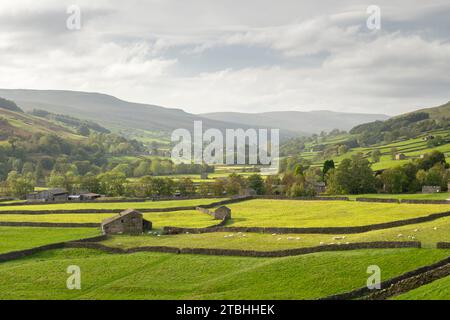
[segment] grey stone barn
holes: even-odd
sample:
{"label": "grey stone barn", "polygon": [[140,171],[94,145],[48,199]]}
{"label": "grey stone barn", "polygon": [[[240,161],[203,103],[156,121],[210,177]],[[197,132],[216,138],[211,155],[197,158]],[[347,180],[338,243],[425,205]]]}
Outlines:
{"label": "grey stone barn", "polygon": [[152,223],[144,219],[142,213],[133,209],[129,209],[122,212],[116,216],[106,219],[102,222],[101,227],[103,234],[125,234],[138,235],[143,233],[152,229]]}
{"label": "grey stone barn", "polygon": [[47,189],[49,190],[45,190],[29,194],[26,196],[26,200],[31,201],[38,201],[55,202],[59,202],[57,201],[63,202],[68,200],[68,192],[64,189]]}
{"label": "grey stone barn", "polygon": [[231,209],[225,206],[221,206],[215,210],[213,214],[215,219],[218,220],[231,219]]}

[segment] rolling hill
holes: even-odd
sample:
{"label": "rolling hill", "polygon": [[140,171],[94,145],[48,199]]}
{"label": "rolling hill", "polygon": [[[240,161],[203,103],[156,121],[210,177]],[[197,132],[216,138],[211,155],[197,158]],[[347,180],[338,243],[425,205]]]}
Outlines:
{"label": "rolling hill", "polygon": [[144,130],[169,133],[178,128],[184,128],[188,129],[193,128],[193,122],[202,120],[204,128],[217,128],[221,129],[230,128],[232,129],[240,127],[235,124],[212,120],[188,113],[180,109],[174,109],[151,105],[129,102],[104,94],[70,91],[40,90],[14,90],[0,89],[0,96],[15,101],[23,110],[30,111],[34,109],[39,109],[54,113],[67,115],[87,120],[93,120],[106,127],[115,131],[124,130]]}
{"label": "rolling hill", "polygon": [[[15,101],[19,107],[27,111],[34,109],[39,109],[58,114],[63,114],[87,120],[94,120],[105,127],[114,131],[134,131],[135,137],[145,133],[162,133],[167,138],[174,129],[181,128],[189,129],[193,127],[193,121],[202,120],[204,128],[232,129],[241,128],[281,128],[281,137],[291,137],[299,135],[308,135],[334,129],[347,130],[356,125],[376,120],[383,120],[388,118],[384,115],[358,114],[341,113],[328,111],[306,112],[273,112],[257,114],[221,113],[198,115],[188,113],[180,109],[175,109],[152,105],[128,102],[109,95],[83,92],[46,90],[0,89],[0,97]],[[132,133],[129,137],[133,137]]]}
{"label": "rolling hill", "polygon": [[322,131],[330,131],[334,129],[345,130],[349,130],[359,124],[370,122],[377,120],[387,120],[388,116],[380,114],[370,114],[344,113],[328,111],[313,111],[309,112],[291,111],[281,111],[277,112],[254,113],[256,114],[246,113],[225,112],[201,114],[201,116],[214,120],[223,121],[248,125],[252,125],[272,127],[278,127],[282,130],[291,131],[302,134],[309,133],[314,133],[318,134]]}

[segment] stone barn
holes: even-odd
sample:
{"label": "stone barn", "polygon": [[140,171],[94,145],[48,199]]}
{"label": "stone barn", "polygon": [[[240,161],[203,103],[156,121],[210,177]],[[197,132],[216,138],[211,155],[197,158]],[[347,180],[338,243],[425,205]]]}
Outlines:
{"label": "stone barn", "polygon": [[102,222],[101,227],[103,234],[125,234],[138,235],[143,233],[152,229],[152,223],[144,219],[142,214],[138,211],[131,209],[122,212],[116,216],[106,219]]}
{"label": "stone barn", "polygon": [[422,189],[422,193],[426,194],[437,193],[441,192],[441,190],[440,186],[423,186]]}
{"label": "stone barn", "polygon": [[217,220],[224,220],[225,218],[230,219],[231,219],[231,209],[225,206],[221,206],[214,211],[214,218]]}

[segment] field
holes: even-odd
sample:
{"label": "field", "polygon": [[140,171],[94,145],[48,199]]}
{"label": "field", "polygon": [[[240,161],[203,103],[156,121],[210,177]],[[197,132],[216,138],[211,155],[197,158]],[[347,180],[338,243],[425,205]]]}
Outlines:
{"label": "field", "polygon": [[[403,250],[380,250],[314,254],[303,256],[272,259],[175,255],[171,254],[141,253],[126,255],[110,255],[91,250],[67,249],[56,251],[50,251],[17,261],[0,264],[0,296],[4,299],[103,299],[313,299],[365,286],[367,279],[366,266],[377,264],[383,271],[383,276],[387,279],[401,274],[409,270],[438,261],[449,255],[449,251],[409,249]],[[67,290],[65,287],[67,276],[66,270],[69,265],[79,265],[82,271],[82,290]]]}
{"label": "field", "polygon": [[[109,247],[125,249],[149,247],[204,248],[268,251],[323,246],[321,245],[382,241],[421,241],[422,249],[372,249],[326,252],[277,258],[263,258],[143,252],[126,254],[113,254],[86,248],[70,248],[45,251],[15,260],[0,263],[0,299],[297,299],[315,299],[364,287],[368,278],[367,267],[374,264],[381,268],[383,281],[444,259],[450,256],[450,250],[436,249],[437,242],[450,242],[450,216],[428,222],[356,234],[279,234],[214,232],[201,234],[162,235],[159,230],[166,225],[193,228],[210,226],[219,222],[206,214],[193,210],[155,213],[144,213],[144,217],[152,222],[156,232],[135,236],[122,235],[110,236],[99,244]],[[289,227],[324,227],[357,226],[400,220],[449,211],[449,205],[371,203],[344,201],[258,200],[230,204],[232,218],[226,226]],[[138,203],[95,203],[0,207],[4,210],[25,209],[29,214],[0,214],[0,221],[31,222],[99,222],[115,214],[32,214],[32,210],[87,209],[164,208],[211,203],[219,199],[200,199]],[[100,235],[100,230],[96,228],[54,228],[0,227],[0,254],[58,242],[75,240]],[[448,277],[393,298],[410,299],[448,298]],[[71,265],[78,265],[82,271],[82,290],[66,290],[67,267]]]}
{"label": "field", "polygon": [[434,213],[449,211],[449,205],[433,205],[378,203],[352,202],[338,201],[308,201],[286,200],[275,201],[271,200],[252,200],[250,201],[229,205],[233,213],[232,225],[249,227],[253,226],[268,227],[326,227],[359,226],[386,222],[424,216]]}
{"label": "field", "polygon": [[82,239],[96,236],[100,233],[98,230],[90,228],[74,228],[70,229],[58,228],[32,228],[0,227],[0,254],[13,251],[28,249],[48,244]]}
{"label": "field", "polygon": [[394,298],[400,300],[450,300],[450,276],[438,280],[430,284],[421,287],[401,295]]}
{"label": "field", "polygon": [[0,211],[18,210],[23,211],[46,210],[64,210],[97,209],[109,209],[114,210],[121,209],[125,210],[129,208],[139,209],[164,208],[168,208],[188,206],[193,206],[213,203],[225,199],[213,199],[199,199],[183,200],[161,201],[130,202],[110,203],[66,203],[56,204],[34,205],[8,206],[0,206]]}
{"label": "field", "polygon": [[[404,164],[415,158],[419,158],[423,154],[436,150],[440,151],[446,155],[448,160],[450,157],[450,143],[447,143],[440,146],[429,148],[427,142],[422,139],[428,135],[440,136],[444,137],[450,134],[450,130],[440,130],[430,132],[412,139],[407,139],[403,141],[398,141],[387,144],[376,145],[369,147],[364,147],[352,148],[346,154],[338,155],[332,157],[336,164],[340,162],[344,159],[349,158],[358,153],[362,153],[366,155],[377,148],[381,151],[382,155],[379,162],[372,164],[372,169],[377,170],[389,168]],[[301,157],[312,161],[314,166],[322,166],[324,159],[317,159],[318,152],[311,152],[310,150],[315,144],[309,144],[306,151],[300,154]],[[330,138],[328,140],[322,141],[318,144],[330,145],[331,144],[338,144],[350,138],[350,135]],[[391,148],[396,148],[398,153],[403,153],[407,158],[404,160],[393,160],[391,154]]]}
{"label": "field", "polygon": [[383,230],[379,230],[357,234],[338,235],[324,234],[271,234],[249,233],[229,233],[220,232],[216,233],[196,234],[162,235],[163,236],[149,235],[139,236],[141,237],[120,235],[103,242],[105,245],[123,248],[128,248],[148,246],[169,246],[176,247],[238,249],[247,250],[268,251],[318,246],[325,244],[337,244],[378,241],[411,241],[413,236],[415,241],[421,241],[424,248],[435,248],[437,242],[442,242],[450,240],[450,217],[439,219],[435,221]]}

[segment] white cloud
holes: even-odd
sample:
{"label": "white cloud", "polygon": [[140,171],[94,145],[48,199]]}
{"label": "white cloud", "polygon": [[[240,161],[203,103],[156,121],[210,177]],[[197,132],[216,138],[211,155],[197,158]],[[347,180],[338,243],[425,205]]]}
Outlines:
{"label": "white cloud", "polygon": [[[191,112],[206,112],[228,110],[252,112],[285,109],[309,110],[326,109],[346,111],[400,113],[416,107],[430,106],[449,100],[448,89],[450,82],[450,47],[448,33],[434,25],[433,15],[450,9],[444,1],[437,1],[423,9],[422,2],[401,0],[399,5],[386,1],[379,1],[382,8],[383,28],[378,34],[365,29],[366,9],[368,4],[347,0],[340,2],[324,1],[313,4],[290,0],[286,0],[281,4],[266,0],[250,0],[238,5],[225,1],[194,0],[187,2],[168,0],[138,1],[76,1],[82,8],[84,23],[81,32],[71,32],[65,29],[65,7],[74,1],[0,1],[0,87],[10,88],[66,89],[104,92],[134,101],[144,102],[172,107],[182,107]],[[260,56],[253,65],[238,64],[241,53],[248,49]],[[225,60],[226,48],[233,48],[233,56]],[[421,29],[425,19],[427,28]]]}

